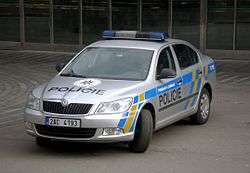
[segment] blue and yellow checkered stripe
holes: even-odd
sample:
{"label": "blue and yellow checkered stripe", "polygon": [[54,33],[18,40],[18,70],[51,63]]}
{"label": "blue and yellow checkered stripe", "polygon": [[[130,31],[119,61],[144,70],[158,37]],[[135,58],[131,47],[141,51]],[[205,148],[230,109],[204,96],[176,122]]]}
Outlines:
{"label": "blue and yellow checkered stripe", "polygon": [[192,71],[192,77],[191,86],[188,92],[189,97],[190,96],[194,95],[194,97],[190,97],[186,103],[185,108],[186,109],[192,107],[194,105],[197,98],[198,97],[194,94],[197,94],[199,92],[202,82],[203,77],[202,74],[204,73],[200,74],[200,71],[202,71],[202,67],[200,67]]}
{"label": "blue and yellow checkered stripe", "polygon": [[[128,112],[124,113],[122,118],[120,120],[118,124],[118,127],[123,129],[125,133],[131,132],[133,131],[135,127],[136,121],[138,117],[140,109],[145,100],[145,98],[149,99],[150,98],[156,96],[156,93],[154,96],[154,93],[150,93],[153,91],[142,93],[134,97],[133,102],[133,104]],[[151,95],[148,95],[149,94]]]}
{"label": "blue and yellow checkered stripe", "polygon": [[[194,96],[189,99],[188,100],[185,106],[185,109],[187,109],[194,106],[196,102],[198,97],[198,93],[200,90],[201,86],[203,86],[208,79],[208,75],[213,72],[215,71],[214,63],[211,63],[202,67],[201,66],[198,68],[194,70],[193,70],[191,74],[189,74],[189,79],[191,75],[192,80],[187,82],[187,83],[191,82],[191,86],[189,90],[189,96]],[[200,71],[202,71],[202,74],[199,74]]]}
{"label": "blue and yellow checkered stripe", "polygon": [[[144,102],[152,98],[157,96],[158,94],[163,93],[180,86],[177,82],[180,78],[178,78],[164,84],[148,90],[137,95],[133,97],[133,103],[129,111],[125,112],[120,120],[118,124],[118,127],[123,129],[125,133],[132,132],[134,131],[137,119],[139,115],[139,113]],[[208,74],[214,71],[214,63],[209,64],[203,67],[204,68],[200,67],[198,68],[193,71],[186,74],[182,77],[183,82],[182,85],[186,85],[191,83],[191,86],[189,91],[189,95],[195,94],[195,93],[199,92],[200,88],[205,82],[208,78]],[[188,106],[192,106],[194,105],[197,98],[198,97],[194,97],[189,99],[186,106],[185,105],[185,110]],[[198,74],[200,73],[198,72],[202,70],[203,70],[202,74]]]}
{"label": "blue and yellow checkered stripe", "polygon": [[156,88],[152,88],[154,89],[147,90],[146,92],[141,93],[133,98],[133,104],[128,112],[124,113],[122,118],[120,120],[118,124],[118,127],[123,129],[125,133],[131,132],[134,130],[137,119],[140,111],[141,107],[145,101],[146,100],[148,100],[156,96],[157,94]]}

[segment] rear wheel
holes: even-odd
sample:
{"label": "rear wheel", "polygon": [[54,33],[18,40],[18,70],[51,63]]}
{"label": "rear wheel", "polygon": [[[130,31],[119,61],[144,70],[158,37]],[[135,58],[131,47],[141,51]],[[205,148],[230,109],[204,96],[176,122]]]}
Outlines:
{"label": "rear wheel", "polygon": [[199,125],[204,124],[208,121],[210,113],[210,108],[211,98],[209,93],[207,89],[205,88],[203,88],[201,92],[200,99],[199,97],[198,109],[197,113],[193,115],[190,117],[192,122]]}
{"label": "rear wheel", "polygon": [[134,140],[130,142],[129,143],[129,147],[132,152],[141,153],[146,151],[148,147],[152,137],[153,131],[153,121],[151,113],[149,110],[143,109],[140,114],[138,118],[135,131]]}

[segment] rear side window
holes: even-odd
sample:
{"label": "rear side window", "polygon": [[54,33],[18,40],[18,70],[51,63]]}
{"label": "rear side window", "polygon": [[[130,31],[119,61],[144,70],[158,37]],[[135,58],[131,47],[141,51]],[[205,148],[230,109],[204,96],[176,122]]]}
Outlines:
{"label": "rear side window", "polygon": [[198,56],[197,54],[193,49],[186,45],[182,44],[175,44],[177,45],[173,45],[174,50],[176,54],[179,64],[181,68],[182,69],[186,68],[195,64],[198,63]]}

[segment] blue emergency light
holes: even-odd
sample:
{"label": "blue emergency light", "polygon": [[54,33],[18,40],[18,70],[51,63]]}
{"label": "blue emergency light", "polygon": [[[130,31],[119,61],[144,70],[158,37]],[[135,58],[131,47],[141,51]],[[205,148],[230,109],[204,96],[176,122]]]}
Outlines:
{"label": "blue emergency light", "polygon": [[168,38],[169,38],[169,36],[167,32],[147,32],[129,31],[119,31],[105,30],[103,33],[103,38],[108,39],[128,39],[145,40],[159,41],[163,41]]}

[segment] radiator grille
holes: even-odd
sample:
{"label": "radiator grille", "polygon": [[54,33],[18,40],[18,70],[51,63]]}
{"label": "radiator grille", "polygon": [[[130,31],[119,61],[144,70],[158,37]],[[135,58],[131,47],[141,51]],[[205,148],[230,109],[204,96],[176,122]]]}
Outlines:
{"label": "radiator grille", "polygon": [[43,110],[46,112],[62,114],[87,114],[90,110],[93,105],[91,104],[84,104],[72,103],[65,107],[59,102],[43,101]]}

